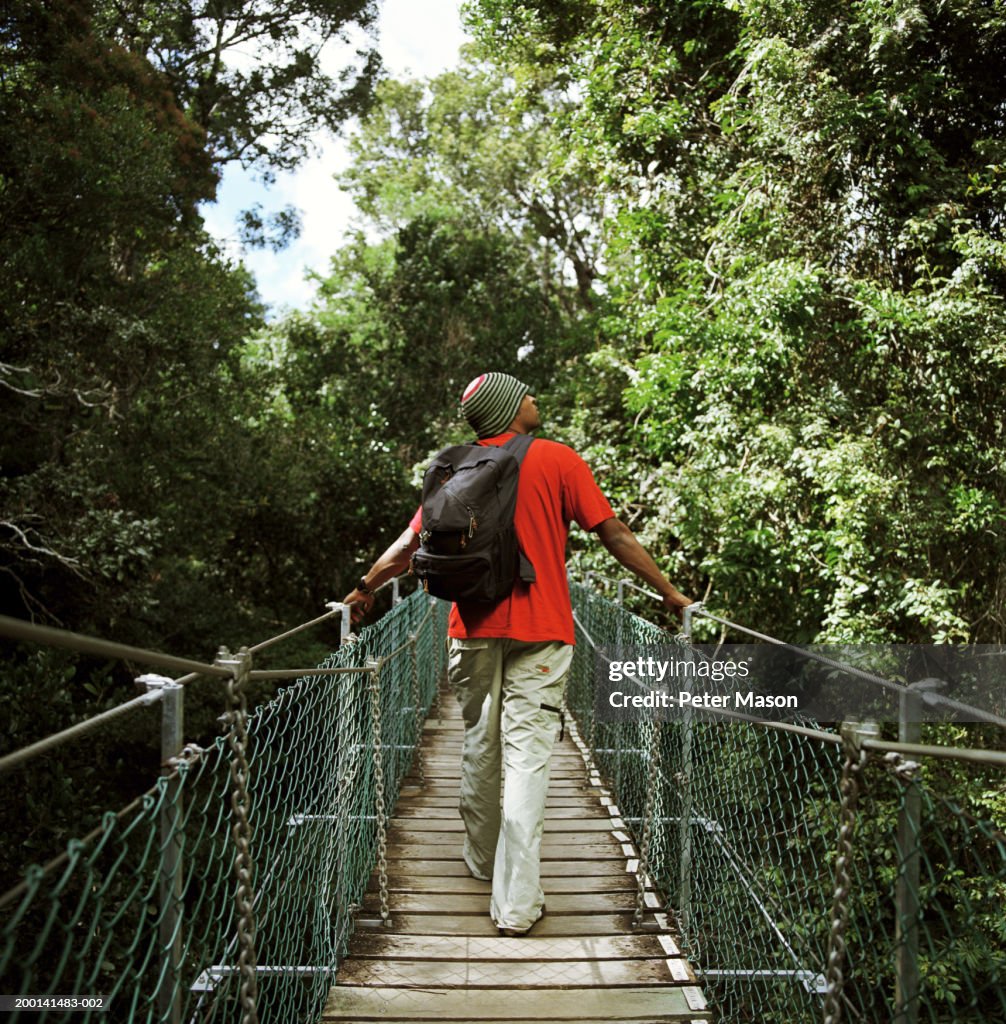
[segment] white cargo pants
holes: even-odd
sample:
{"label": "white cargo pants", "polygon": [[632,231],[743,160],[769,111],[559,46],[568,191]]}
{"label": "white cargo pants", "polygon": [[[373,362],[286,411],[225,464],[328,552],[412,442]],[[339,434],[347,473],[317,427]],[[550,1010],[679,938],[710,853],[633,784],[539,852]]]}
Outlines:
{"label": "white cargo pants", "polygon": [[[540,850],[550,757],[560,724],[559,709],[574,648],[561,642],[526,642],[500,638],[450,640],[449,680],[460,703],[465,726],[461,773],[460,811],[466,828],[463,856],[474,877],[493,880],[490,913],[497,926],[525,931],[541,916],[544,901],[540,883]],[[502,809],[500,802],[501,780],[503,788]]]}

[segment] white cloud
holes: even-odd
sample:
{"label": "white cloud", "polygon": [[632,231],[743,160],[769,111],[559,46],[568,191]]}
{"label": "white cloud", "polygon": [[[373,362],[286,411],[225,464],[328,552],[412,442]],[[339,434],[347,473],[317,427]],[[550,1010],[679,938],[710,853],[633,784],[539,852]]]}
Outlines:
{"label": "white cloud", "polygon": [[459,0],[384,0],[381,19],[381,51],[386,66],[394,76],[429,77],[456,65],[459,47],[468,39],[460,27]]}
{"label": "white cloud", "polygon": [[[319,153],[304,162],[295,172],[278,175],[275,184],[267,188],[238,166],[226,168],[216,203],[202,209],[207,228],[235,258],[239,255],[236,221],[239,212],[259,202],[267,214],[291,205],[301,210],[303,227],[301,237],[282,252],[254,251],[244,254],[244,262],[256,277],[260,294],[275,315],[286,309],[305,308],[311,301],[315,287],[304,279],[309,269],[325,274],[329,260],[347,231],[355,209],[349,196],[342,192],[332,177],[349,164],[345,140],[322,138]],[[460,23],[459,0],[383,0],[379,44],[385,66],[392,77],[430,77],[457,65],[459,47],[467,40]]]}

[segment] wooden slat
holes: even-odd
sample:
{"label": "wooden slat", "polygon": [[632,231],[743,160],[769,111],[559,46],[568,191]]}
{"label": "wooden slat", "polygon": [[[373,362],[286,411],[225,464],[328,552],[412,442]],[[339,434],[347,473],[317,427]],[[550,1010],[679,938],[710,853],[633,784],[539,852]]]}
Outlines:
{"label": "wooden slat", "polygon": [[[390,828],[399,828],[422,832],[464,833],[464,825],[459,816],[449,818],[439,817],[425,817],[405,818],[396,816],[390,820]],[[564,818],[554,817],[546,819],[546,834],[552,834],[568,832],[581,833],[612,832],[612,822],[611,818]]]}
{"label": "wooden slat", "polygon": [[[694,1015],[690,1017],[670,1016],[637,1018],[628,1024],[665,1024],[665,1022],[678,1022],[678,1024],[708,1024],[710,1017]],[[477,1024],[542,1024],[542,1018],[538,1017],[533,1020],[496,1017],[496,1018],[480,1020]],[[416,1018],[411,1016],[407,1018],[383,1014],[378,1017],[361,1018],[368,1021],[379,1021],[383,1024],[415,1024]],[[575,1024],[613,1024],[610,1018],[602,1020],[593,1016],[585,1017],[581,1014],[575,1018]],[[505,1006],[505,993],[500,993],[500,1000]],[[455,1017],[455,1022],[445,1021],[444,1024],[461,1024]],[[334,1020],[343,1020],[347,1018],[338,1017]],[[589,997],[586,1001],[589,1007]]]}
{"label": "wooden slat", "polygon": [[[565,846],[574,848],[578,847],[597,846],[608,848],[619,845],[611,834],[611,824],[607,824],[594,830],[558,830],[547,832],[543,835],[542,841],[543,847]],[[388,843],[411,844],[442,845],[448,844],[456,847],[462,842],[463,834],[460,830],[449,830],[410,828],[404,828],[396,824],[388,829]]]}
{"label": "wooden slat", "polygon": [[385,987],[357,988],[336,985],[331,991],[328,1003],[322,1016],[323,1021],[352,1021],[385,1020],[396,1015],[403,1020],[428,1020],[477,1022],[522,1019],[538,1021],[583,1021],[586,1009],[594,1020],[614,1021],[626,1024],[635,1021],[657,1022],[692,1021],[703,1004],[700,990],[683,986],[618,988],[505,990],[498,999],[487,997],[486,990],[463,988],[437,990]]}
{"label": "wooden slat", "polygon": [[[389,863],[388,886],[390,891],[403,893],[470,894],[488,894],[492,883],[467,876],[447,875],[418,875],[409,871],[403,871],[395,864]],[[587,893],[604,894],[636,890],[635,878],[624,872],[620,874],[594,875],[564,873],[560,875],[544,877],[541,884],[546,897],[551,893]],[[375,891],[378,887],[378,880],[372,877],[368,884],[368,891]]]}
{"label": "wooden slat", "polygon": [[[419,959],[424,960],[492,961],[512,958],[518,951],[522,962],[545,960],[576,960],[591,961],[643,959],[669,956],[677,950],[668,937],[652,934],[544,937],[536,930],[532,937],[520,940],[491,936],[484,937],[432,935],[417,936],[393,933],[383,929],[379,931],[360,931],[353,939],[355,957],[384,957],[395,960]],[[517,941],[523,944],[519,947],[514,946]]]}
{"label": "wooden slat", "polygon": [[[402,834],[395,837],[389,836],[388,859],[440,859],[453,853],[460,858],[461,838],[448,834],[428,833],[418,838],[411,832],[409,841],[404,840]],[[595,839],[587,840],[581,837],[579,842],[573,837],[568,841],[554,841],[548,836],[543,837],[541,860],[561,860],[565,862],[571,857],[597,856],[607,858],[615,858],[621,856],[621,845],[612,838],[599,833]]]}
{"label": "wooden slat", "polygon": [[577,960],[530,961],[523,958],[520,950],[515,950],[520,959],[498,960],[447,961],[376,959],[353,958],[339,969],[338,983],[347,986],[508,989],[584,987],[589,988],[628,988],[640,986],[677,986],[682,979],[676,979],[664,958],[604,960],[599,961]]}
{"label": "wooden slat", "polygon": [[[628,879],[630,885],[635,886],[635,876],[627,872],[627,860],[620,855],[616,858],[585,860],[542,860],[541,865],[541,876],[546,880],[543,884],[548,885],[547,879],[554,876],[565,877],[588,876],[592,877],[613,876]],[[455,856],[422,860],[411,858],[389,858],[389,870],[396,871],[413,878],[429,876],[439,878],[471,878],[466,864],[455,853]],[[439,853],[444,854],[443,848],[437,848]],[[447,851],[448,856],[454,851]]]}
{"label": "wooden slat", "polygon": [[[400,791],[400,799],[407,799],[419,792],[442,801],[452,801],[456,807],[460,798],[460,783],[458,779],[448,780],[427,779],[425,787],[421,787],[417,778],[408,777]],[[570,785],[554,782],[548,787],[546,805],[554,799],[567,798],[586,798],[596,804],[597,791],[585,785],[579,785],[574,782]]]}
{"label": "wooden slat", "polygon": [[[404,934],[485,937],[498,937],[498,931],[487,913],[469,915],[447,914],[418,914],[401,912],[392,907],[391,912],[392,931]],[[532,937],[608,936],[615,934],[632,934],[634,916],[630,913],[600,913],[566,916],[548,912],[534,927]],[[384,930],[374,910],[369,910],[367,919],[361,919],[360,925]]]}
{"label": "wooden slat", "polygon": [[[484,883],[486,887],[481,894],[408,892],[397,893],[394,900],[395,910],[409,914],[430,913],[467,914],[484,915],[488,913],[489,891],[488,883]],[[612,893],[554,893],[547,898],[548,914],[574,915],[635,910],[635,892],[616,892]],[[363,905],[364,911],[377,909],[377,894],[372,892],[365,895]]]}
{"label": "wooden slat", "polygon": [[[460,821],[457,802],[448,800],[436,803],[416,801],[412,801],[406,806],[398,806],[395,811],[395,820],[402,821],[415,819]],[[596,800],[592,802],[584,798],[573,799],[567,798],[548,799],[545,810],[546,822],[553,820],[597,818]]]}
{"label": "wooden slat", "polygon": [[[553,771],[558,767],[566,767],[582,769],[582,757],[575,748],[567,744],[554,748],[550,766]],[[459,759],[463,747],[460,741],[453,743],[440,743],[424,746],[423,751],[423,758],[428,764],[430,760],[453,758]]]}
{"label": "wooden slat", "polygon": [[[710,1018],[706,1016],[694,1016],[690,1017],[673,1016],[669,1017],[651,1017],[639,1018],[627,1024],[665,1024],[665,1022],[678,1022],[678,1024],[708,1024]],[[480,1020],[477,1024],[542,1024],[542,1017],[533,1019],[497,1018]],[[367,1021],[379,1021],[383,1024],[415,1024],[417,1018],[413,1017],[404,1018],[399,1016],[390,1016],[383,1014],[378,1017],[362,1018]],[[582,1014],[575,1018],[575,1024],[612,1024],[612,1019],[601,1020],[592,1016],[585,1018]],[[454,1022],[444,1021],[444,1024],[461,1024],[456,1018]],[[346,1020],[342,1016],[334,1020]],[[501,997],[505,1003],[505,992]]]}

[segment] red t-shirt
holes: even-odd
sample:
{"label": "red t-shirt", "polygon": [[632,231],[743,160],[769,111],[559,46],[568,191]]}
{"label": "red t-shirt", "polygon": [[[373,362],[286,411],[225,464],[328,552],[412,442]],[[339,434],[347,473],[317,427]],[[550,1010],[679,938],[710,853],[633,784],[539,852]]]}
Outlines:
{"label": "red t-shirt", "polygon": [[[466,603],[452,605],[448,633],[455,638],[505,637],[525,641],[558,641],[574,644],[574,629],[565,562],[565,548],[571,520],[589,532],[615,513],[598,487],[586,462],[568,446],[550,440],[535,439],[528,449],[521,466],[514,525],[523,551],[535,568],[536,582],[529,585],[518,580],[511,594],[495,605]],[[501,445],[514,435],[511,431],[479,442],[488,445]],[[421,528],[421,508],[409,524],[418,535]]]}

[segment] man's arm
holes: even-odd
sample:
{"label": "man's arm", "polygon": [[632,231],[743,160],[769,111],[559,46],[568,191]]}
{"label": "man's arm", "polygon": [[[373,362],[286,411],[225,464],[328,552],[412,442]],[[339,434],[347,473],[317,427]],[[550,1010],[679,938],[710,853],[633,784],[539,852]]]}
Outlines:
{"label": "man's arm", "polygon": [[664,604],[681,618],[683,608],[693,603],[692,599],[681,594],[663,575],[650,555],[635,537],[630,528],[616,518],[609,518],[598,525],[594,531],[607,549],[620,563],[644,581],[654,587],[661,596]]}
{"label": "man's arm", "polygon": [[[416,551],[419,545],[419,536],[409,526],[379,557],[363,578],[368,590],[372,592],[377,590],[383,583],[403,573],[409,566],[412,554]],[[370,609],[375,598],[372,593],[355,588],[343,599],[343,603],[352,606],[352,620],[357,623]]]}

